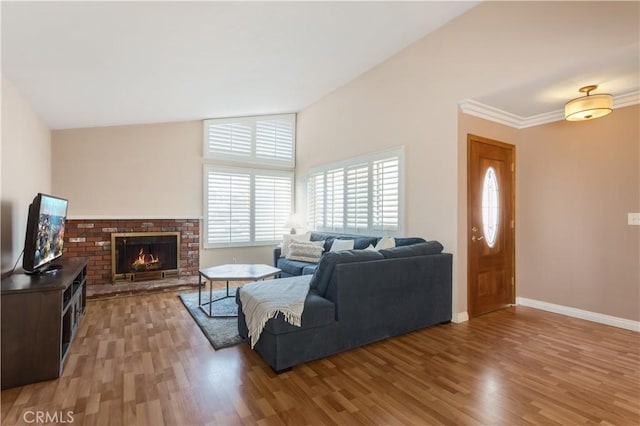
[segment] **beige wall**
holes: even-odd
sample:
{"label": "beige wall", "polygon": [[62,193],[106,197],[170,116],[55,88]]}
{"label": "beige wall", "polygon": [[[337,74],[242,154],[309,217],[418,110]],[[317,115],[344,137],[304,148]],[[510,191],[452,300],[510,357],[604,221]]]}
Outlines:
{"label": "beige wall", "polygon": [[11,82],[2,76],[1,183],[1,269],[3,273],[11,269],[24,247],[25,230],[29,204],[38,192],[51,193],[51,154],[50,131]]}
{"label": "beige wall", "polygon": [[202,217],[202,121],[185,122],[66,130],[53,130],[52,135],[54,172],[52,185],[55,191],[69,198],[69,215],[74,216],[155,217],[182,218]]}
{"label": "beige wall", "polygon": [[517,291],[518,296],[637,321],[640,321],[640,227],[627,225],[627,213],[640,211],[640,107],[636,106],[616,109],[610,116],[586,122],[559,122],[522,130],[517,145]]}
{"label": "beige wall", "polygon": [[[202,140],[203,136],[202,121],[181,122],[64,130],[53,130],[52,135],[53,157],[53,191],[69,199],[69,216],[78,218],[202,218],[203,180]],[[256,247],[201,250],[200,264],[204,267],[233,261],[249,263],[255,262],[271,264],[271,247]]]}
{"label": "beige wall", "polygon": [[[518,90],[518,85],[536,80],[554,70],[567,73],[567,67],[575,69],[576,65],[593,60],[593,52],[606,51],[605,43],[613,43],[622,47],[637,43],[637,2],[483,2],[478,6],[317,102],[301,111],[298,116],[297,175],[297,211],[305,209],[304,180],[310,167],[400,145],[405,146],[405,234],[440,240],[447,251],[454,254],[454,315],[466,312],[466,265],[464,259],[466,247],[459,238],[459,217],[466,212],[459,199],[460,175],[457,170],[464,152],[459,152],[457,110],[459,101],[505,90]],[[601,28],[603,16],[618,24],[605,32],[591,31],[592,27]]]}

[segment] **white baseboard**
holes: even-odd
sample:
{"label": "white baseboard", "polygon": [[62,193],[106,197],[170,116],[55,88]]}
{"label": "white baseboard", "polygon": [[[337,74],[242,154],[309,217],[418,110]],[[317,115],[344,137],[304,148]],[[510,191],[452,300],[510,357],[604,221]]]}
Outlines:
{"label": "white baseboard", "polygon": [[462,312],[454,315],[454,318],[451,320],[455,323],[460,323],[465,322],[469,320],[469,317],[468,312]]}
{"label": "white baseboard", "polygon": [[640,322],[612,316],[583,310],[575,308],[520,297],[516,297],[516,304],[524,306],[538,309],[577,318],[638,332],[640,332]]}

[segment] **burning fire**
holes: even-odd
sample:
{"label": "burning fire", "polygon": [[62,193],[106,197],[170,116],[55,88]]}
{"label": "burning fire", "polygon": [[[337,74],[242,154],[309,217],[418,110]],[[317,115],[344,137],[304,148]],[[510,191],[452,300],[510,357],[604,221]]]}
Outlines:
{"label": "burning fire", "polygon": [[132,264],[132,268],[136,270],[147,269],[145,270],[157,269],[161,267],[161,263],[159,258],[154,256],[153,254],[146,255],[143,248],[140,248],[138,256]]}

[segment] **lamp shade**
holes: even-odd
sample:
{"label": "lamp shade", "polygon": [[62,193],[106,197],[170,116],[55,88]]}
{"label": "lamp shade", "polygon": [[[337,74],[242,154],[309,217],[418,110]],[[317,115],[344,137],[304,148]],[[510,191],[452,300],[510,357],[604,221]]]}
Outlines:
{"label": "lamp shade", "polygon": [[290,215],[286,223],[285,222],[285,227],[291,228],[291,234],[295,234],[296,232],[296,228],[301,228],[303,225],[299,215],[294,213]]}
{"label": "lamp shade", "polygon": [[607,115],[612,112],[613,108],[612,107],[613,103],[611,94],[600,94],[590,95],[588,92],[587,95],[570,101],[565,106],[565,119],[568,121],[580,121],[593,119]]}

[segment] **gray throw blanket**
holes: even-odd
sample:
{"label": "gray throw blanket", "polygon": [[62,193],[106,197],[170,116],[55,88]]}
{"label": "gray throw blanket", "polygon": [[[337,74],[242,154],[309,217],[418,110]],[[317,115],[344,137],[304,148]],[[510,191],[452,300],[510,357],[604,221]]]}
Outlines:
{"label": "gray throw blanket", "polygon": [[242,304],[242,310],[246,320],[251,347],[253,349],[259,338],[268,320],[277,316],[278,313],[282,313],[289,324],[300,327],[304,304],[309,290],[312,274],[293,277],[255,282],[242,286],[239,297]]}

